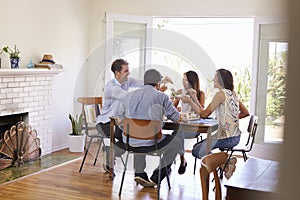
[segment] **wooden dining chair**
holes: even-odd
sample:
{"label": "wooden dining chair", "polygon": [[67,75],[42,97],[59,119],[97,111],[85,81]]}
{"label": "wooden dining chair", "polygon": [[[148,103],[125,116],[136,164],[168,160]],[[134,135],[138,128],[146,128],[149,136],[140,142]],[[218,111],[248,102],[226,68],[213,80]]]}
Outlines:
{"label": "wooden dining chair", "polygon": [[83,125],[83,129],[86,135],[86,139],[90,139],[87,147],[85,147],[85,151],[83,159],[80,167],[79,172],[81,172],[84,164],[91,144],[94,139],[100,139],[100,142],[97,151],[95,159],[93,165],[96,165],[97,160],[102,143],[104,145],[105,145],[103,140],[105,136],[102,134],[98,133],[95,126],[96,126],[95,122],[96,118],[96,116],[100,114],[100,111],[102,107],[102,97],[78,97],[78,102],[82,104],[82,111],[84,124]]}
{"label": "wooden dining chair", "polygon": [[208,200],[209,194],[209,189],[210,177],[210,173],[213,173],[215,186],[214,193],[215,191],[215,200],[222,200],[222,196],[221,183],[217,172],[218,168],[226,162],[228,155],[227,153],[223,152],[219,152],[217,153],[209,154],[205,156],[201,159],[200,176],[202,191],[202,199],[204,200]]}
{"label": "wooden dining chair", "polygon": [[[156,120],[144,120],[138,119],[126,118],[123,120],[124,132],[125,137],[126,135],[125,151],[127,151],[121,183],[119,191],[119,196],[121,196],[123,184],[126,172],[129,154],[140,154],[154,156],[158,156],[159,158],[158,176],[157,195],[157,199],[161,198],[160,197],[160,189],[161,165],[166,166],[166,162],[163,156],[164,150],[158,149],[158,139],[162,138],[161,125],[160,121]],[[129,146],[129,139],[131,138],[145,140],[154,140],[155,142],[154,148],[149,148],[147,152],[141,151],[139,147],[133,147]],[[169,190],[171,189],[168,175],[165,177],[167,178]],[[165,166],[166,174],[168,174],[166,167]]]}

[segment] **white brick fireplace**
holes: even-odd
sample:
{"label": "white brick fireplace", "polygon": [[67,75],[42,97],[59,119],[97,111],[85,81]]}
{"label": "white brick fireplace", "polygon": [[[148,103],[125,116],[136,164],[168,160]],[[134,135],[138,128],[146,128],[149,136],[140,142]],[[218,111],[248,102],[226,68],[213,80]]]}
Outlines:
{"label": "white brick fireplace", "polygon": [[54,76],[63,70],[34,69],[0,69],[0,116],[4,116],[23,113],[28,113],[28,122],[37,132],[41,142],[42,154],[47,154],[52,152],[52,88],[52,81]]}

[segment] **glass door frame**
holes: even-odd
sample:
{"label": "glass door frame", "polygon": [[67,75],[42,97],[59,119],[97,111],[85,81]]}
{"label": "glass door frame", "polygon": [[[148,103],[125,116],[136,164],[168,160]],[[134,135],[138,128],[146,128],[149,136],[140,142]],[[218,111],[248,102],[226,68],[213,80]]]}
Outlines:
{"label": "glass door frame", "polygon": [[[152,17],[147,16],[131,15],[124,14],[110,13],[106,13],[106,62],[106,66],[110,66],[113,55],[113,44],[112,39],[114,36],[114,22],[119,22],[138,23],[145,24],[146,26],[146,31],[145,29],[146,34],[145,43],[146,48],[143,50],[145,56],[144,61],[145,63],[141,67],[148,65],[151,63],[151,51],[149,50],[151,46],[152,42],[152,32],[151,32],[153,21]],[[113,76],[111,71],[110,70],[106,70],[105,75],[105,83],[112,79]],[[143,68],[142,71],[146,70]]]}
{"label": "glass door frame", "polygon": [[[250,113],[255,113],[258,117],[258,125],[256,138],[254,143],[262,144],[267,146],[271,146],[276,148],[280,146],[281,143],[266,143],[264,135],[265,131],[266,99],[267,79],[266,79],[268,72],[268,68],[262,66],[268,66],[268,57],[269,53],[268,42],[288,42],[287,37],[280,35],[268,35],[269,39],[265,39],[261,40],[261,25],[274,24],[282,24],[286,23],[281,19],[269,18],[255,18],[254,37],[253,60],[252,77],[253,77],[251,93],[251,97],[250,108],[251,108]],[[263,95],[266,98],[262,98]]]}

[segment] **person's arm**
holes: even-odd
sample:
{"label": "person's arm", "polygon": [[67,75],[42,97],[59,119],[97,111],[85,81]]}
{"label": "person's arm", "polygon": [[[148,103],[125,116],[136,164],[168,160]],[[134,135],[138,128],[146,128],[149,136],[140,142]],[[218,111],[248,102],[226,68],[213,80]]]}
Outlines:
{"label": "person's arm", "polygon": [[176,109],[179,103],[179,99],[175,97],[174,96],[173,105],[176,107]]}
{"label": "person's arm", "polygon": [[128,79],[128,83],[129,87],[140,87],[144,85],[144,83],[142,79],[136,79],[129,77]]}
{"label": "person's arm", "polygon": [[206,109],[202,109],[204,108],[202,106],[199,110],[200,113],[199,114],[201,118],[208,118],[211,114],[219,105],[225,101],[225,96],[223,92],[221,91],[220,91],[216,93],[213,99],[209,105],[208,105]]}
{"label": "person's arm", "polygon": [[171,78],[167,76],[166,76],[161,80],[161,84],[164,84],[169,83],[173,84],[173,82]]}
{"label": "person's arm", "polygon": [[191,105],[193,110],[198,114],[199,114],[201,118],[207,118],[219,105],[220,104],[225,101],[225,96],[223,92],[221,91],[219,91],[214,97],[212,101],[207,107],[205,110],[201,105],[200,107],[196,104],[195,104],[191,98],[187,97],[183,97],[182,100],[183,102],[188,103]]}
{"label": "person's arm", "polygon": [[113,85],[115,86],[113,86],[110,88],[108,89],[111,90],[111,97],[112,99],[123,100],[127,94],[129,92],[123,89],[119,86]]}
{"label": "person's arm", "polygon": [[197,93],[196,90],[192,89],[194,88],[189,88],[188,91],[188,93],[195,104],[200,107],[201,105],[197,97]]}
{"label": "person's arm", "polygon": [[161,85],[159,88],[159,91],[164,92],[169,88],[165,85]]}
{"label": "person's arm", "polygon": [[239,119],[241,119],[245,117],[249,116],[249,111],[248,110],[243,103],[239,101],[239,109],[240,111],[239,115]]}
{"label": "person's arm", "polygon": [[167,95],[164,95],[163,100],[162,99],[164,110],[165,108],[165,113],[166,117],[174,122],[178,122],[180,119],[180,114],[176,108],[174,106],[172,102]]}
{"label": "person's arm", "polygon": [[174,84],[173,83],[173,82],[170,77],[166,76],[161,80],[160,84],[160,88],[158,89],[162,92],[164,92],[169,88],[165,85],[168,83]]}

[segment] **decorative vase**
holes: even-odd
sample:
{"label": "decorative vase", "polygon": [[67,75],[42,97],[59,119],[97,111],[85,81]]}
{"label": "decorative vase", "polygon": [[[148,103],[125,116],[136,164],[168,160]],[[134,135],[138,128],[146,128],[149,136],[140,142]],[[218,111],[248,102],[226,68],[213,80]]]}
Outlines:
{"label": "decorative vase", "polygon": [[19,58],[10,58],[11,66],[11,68],[19,68]]}
{"label": "decorative vase", "polygon": [[85,138],[86,138],[84,134],[80,135],[70,135],[69,133],[68,137],[69,149],[70,152],[83,152],[84,150],[85,142]]}

